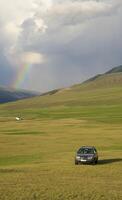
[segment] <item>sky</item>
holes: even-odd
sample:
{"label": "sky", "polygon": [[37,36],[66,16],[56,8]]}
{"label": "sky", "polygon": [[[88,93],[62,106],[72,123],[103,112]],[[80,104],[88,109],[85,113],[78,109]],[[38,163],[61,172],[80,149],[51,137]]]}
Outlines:
{"label": "sky", "polygon": [[8,0],[0,0],[0,85],[9,87],[26,89],[44,92],[58,88],[68,87],[73,84],[80,83],[96,74],[103,73],[111,68],[122,64],[122,28],[121,24],[122,16],[122,0],[11,0],[9,3]]}

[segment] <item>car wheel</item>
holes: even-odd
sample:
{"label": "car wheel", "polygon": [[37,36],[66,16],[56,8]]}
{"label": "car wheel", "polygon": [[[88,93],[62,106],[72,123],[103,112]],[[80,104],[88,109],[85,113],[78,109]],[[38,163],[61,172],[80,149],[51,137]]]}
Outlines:
{"label": "car wheel", "polygon": [[75,165],[78,165],[79,164],[78,161],[75,160]]}
{"label": "car wheel", "polygon": [[92,164],[95,165],[96,163],[95,159],[94,161],[93,159]]}
{"label": "car wheel", "polygon": [[98,162],[98,160],[95,160],[95,164],[99,163]]}

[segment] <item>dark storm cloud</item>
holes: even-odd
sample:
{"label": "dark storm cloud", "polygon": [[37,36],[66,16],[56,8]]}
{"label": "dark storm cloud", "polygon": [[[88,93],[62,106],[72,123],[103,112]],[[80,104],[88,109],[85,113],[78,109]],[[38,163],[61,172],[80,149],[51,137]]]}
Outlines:
{"label": "dark storm cloud", "polygon": [[[62,1],[48,0],[47,4],[42,0],[37,0],[37,5],[32,15],[25,18],[22,22],[17,40],[13,47],[13,58],[25,54],[32,55],[36,54],[41,55],[43,62],[35,65],[29,73],[27,81],[25,80],[23,87],[44,91],[60,87],[68,86],[78,82],[81,82],[93,75],[103,72],[113,67],[122,63],[122,41],[121,37],[122,33],[121,23],[122,15],[122,2],[119,0],[113,1],[115,0],[87,1],[89,0],[83,1],[78,0],[74,1],[68,0]],[[43,8],[47,6],[47,10]]]}
{"label": "dark storm cloud", "polygon": [[0,52],[0,85],[3,86],[1,85],[6,86],[11,86],[13,81],[14,81],[15,73],[15,72],[12,67],[11,65],[10,67],[10,63],[6,60],[5,56],[1,53],[3,52]]}
{"label": "dark storm cloud", "polygon": [[[75,22],[66,26],[65,21],[65,17],[73,18],[68,14],[59,20],[58,19],[59,15],[55,20],[53,16],[49,24],[47,23],[48,27],[45,34],[35,35],[35,36],[28,47],[32,50],[39,52],[46,55],[48,59],[47,63],[45,65],[45,70],[43,66],[40,67],[40,73],[35,71],[35,76],[43,80],[42,85],[42,91],[44,87],[46,90],[57,87],[62,87],[70,85],[77,82],[81,82],[89,77],[98,73],[102,73],[107,70],[114,66],[118,65],[122,63],[122,50],[121,48],[122,44],[121,33],[122,35],[121,20],[122,16],[121,12],[122,8],[116,4],[114,7],[112,3],[109,6],[105,4],[105,11],[102,6],[102,12],[100,13],[96,10],[93,9],[93,13],[87,16],[86,13],[84,18],[81,17],[81,23],[77,23]],[[44,70],[51,74],[48,77],[48,87],[43,84],[47,82],[42,78]],[[37,87],[39,88],[39,83],[37,80]],[[92,17],[94,12],[96,17]],[[61,13],[66,12],[63,10],[61,10]],[[50,14],[54,15],[53,10]],[[100,7],[94,7],[99,10]],[[69,19],[70,22],[74,22],[73,21]],[[107,11],[106,8],[110,8]],[[48,18],[51,16],[49,14]],[[59,8],[59,14],[60,8]]]}
{"label": "dark storm cloud", "polygon": [[6,86],[11,86],[12,83],[14,79],[15,75],[15,71],[11,65],[7,58],[6,51],[7,48],[9,48],[10,42],[8,39],[6,34],[3,28],[3,25],[0,21],[0,28],[1,26],[0,33],[0,87],[1,85]]}

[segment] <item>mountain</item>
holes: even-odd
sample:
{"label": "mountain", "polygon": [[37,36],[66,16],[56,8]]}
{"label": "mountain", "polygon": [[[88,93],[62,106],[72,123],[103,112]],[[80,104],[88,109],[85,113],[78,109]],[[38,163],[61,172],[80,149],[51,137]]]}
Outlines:
{"label": "mountain", "polygon": [[96,76],[85,82],[80,84],[74,85],[72,87],[56,90],[51,91],[42,95],[31,98],[0,105],[0,116],[4,116],[6,121],[6,119],[12,120],[12,117],[21,116],[25,119],[65,119],[69,118],[74,119],[93,120],[101,122],[118,123],[122,123],[122,74],[120,66],[117,71],[115,67],[116,70],[112,69],[112,71]]}
{"label": "mountain", "polygon": [[103,74],[98,74],[91,78],[83,82],[85,83],[89,82],[90,80],[90,82],[95,80],[101,77],[102,76],[103,78],[104,75],[116,73],[121,73],[122,71],[122,65],[115,67]]}
{"label": "mountain", "polygon": [[11,108],[16,106],[17,109],[38,109],[51,107],[64,106],[83,106],[104,105],[109,105],[114,104],[112,103],[118,104],[122,103],[122,73],[121,71],[122,67],[117,67],[119,68],[115,68],[108,72],[94,77],[85,82],[80,84],[74,85],[72,87],[56,90],[54,90],[34,98],[32,98],[25,100],[20,101],[10,104],[6,105],[6,108]]}
{"label": "mountain", "polygon": [[37,94],[33,92],[31,92],[24,90],[20,90],[10,89],[2,87],[0,87],[0,103],[5,103],[14,101],[18,100],[32,97],[37,96]]}
{"label": "mountain", "polygon": [[120,65],[120,66],[112,68],[112,69],[105,73],[106,74],[117,73],[122,72],[122,65]]}

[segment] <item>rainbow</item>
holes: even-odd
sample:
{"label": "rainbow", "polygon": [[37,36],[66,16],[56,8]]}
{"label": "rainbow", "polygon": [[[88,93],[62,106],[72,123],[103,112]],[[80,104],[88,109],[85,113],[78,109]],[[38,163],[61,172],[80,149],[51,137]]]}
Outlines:
{"label": "rainbow", "polygon": [[14,81],[13,82],[12,87],[15,88],[20,88],[24,85],[23,84],[27,78],[30,70],[31,70],[32,65],[30,64],[28,64],[24,66],[19,68],[19,71],[18,69],[17,74]]}

